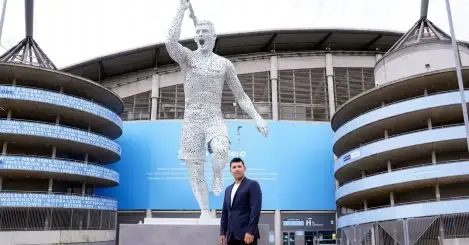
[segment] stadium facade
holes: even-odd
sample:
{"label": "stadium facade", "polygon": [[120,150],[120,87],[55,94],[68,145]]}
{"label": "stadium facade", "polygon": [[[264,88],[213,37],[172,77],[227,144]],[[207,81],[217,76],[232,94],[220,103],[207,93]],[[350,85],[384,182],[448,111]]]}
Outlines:
{"label": "stadium facade", "polygon": [[[256,132],[255,126],[237,104],[228,86],[223,89],[222,110],[227,122],[232,146],[229,157],[242,157],[247,165],[248,177],[258,180],[263,190],[263,210],[260,222],[270,226],[269,241],[275,245],[357,244],[374,245],[455,244],[468,243],[469,217],[469,153],[450,37],[425,18],[428,2],[422,1],[422,16],[406,34],[384,31],[331,29],[301,30],[277,30],[219,35],[214,50],[234,63],[243,87],[259,112],[269,123],[270,135],[265,139]],[[146,217],[199,217],[184,164],[177,158],[181,125],[184,114],[184,88],[180,69],[170,58],[163,44],[157,44],[93,59],[58,71],[32,37],[33,0],[26,2],[26,37],[0,57],[0,138],[2,142],[0,161],[0,240],[2,244],[58,244],[107,245],[116,244],[119,223],[139,223]],[[469,49],[466,43],[459,43],[459,51],[465,87],[469,85]],[[210,205],[216,215],[220,215],[222,197],[210,196]],[[181,44],[192,49],[197,48],[193,40],[184,40]],[[211,184],[211,168],[209,162],[204,173]],[[226,169],[225,186],[233,179]]]}
{"label": "stadium facade", "polygon": [[[244,89],[264,118],[268,120],[271,134],[264,140],[255,130],[254,126],[236,103],[228,87],[225,87],[222,102],[224,115],[227,120],[233,145],[230,155],[244,157],[248,167],[248,176],[260,181],[264,194],[263,212],[261,222],[269,224],[271,230],[269,237],[273,244],[325,244],[335,242],[336,226],[335,183],[333,177],[334,155],[330,120],[335,111],[352,97],[375,87],[374,70],[376,63],[389,48],[401,37],[402,33],[383,31],[330,29],[332,30],[281,30],[219,35],[215,48],[216,53],[228,58],[234,63]],[[118,141],[123,149],[122,160],[114,166],[121,176],[120,186],[101,191],[119,200],[118,223],[137,223],[145,217],[198,217],[197,206],[190,190],[187,173],[177,157],[180,124],[184,114],[184,95],[181,72],[168,55],[162,43],[97,58],[68,67],[64,71],[95,81],[117,93],[124,100],[124,112],[120,115],[124,121],[124,134]],[[219,213],[221,198],[211,197],[211,207]],[[181,44],[192,49],[196,47],[194,40],[182,40]],[[226,184],[232,181],[226,171]],[[207,177],[210,178],[210,167],[206,168]]]}
{"label": "stadium facade", "polygon": [[0,116],[0,137],[2,144],[2,152],[0,159],[0,243],[5,245],[16,244],[96,244],[102,245],[115,244],[117,217],[117,199],[96,195],[95,189],[116,186],[119,182],[119,174],[104,165],[120,160],[121,148],[114,140],[122,134],[122,119],[118,116],[123,109],[123,103],[119,96],[101,85],[92,81],[56,70],[54,65],[42,51],[32,37],[28,36],[0,57]]}
{"label": "stadium facade", "polygon": [[[469,155],[463,116],[462,103],[455,68],[455,62],[451,38],[426,18],[421,18],[403,37],[396,42],[378,62],[375,68],[375,80],[380,86],[367,91],[345,103],[333,116],[331,123],[334,133],[334,152],[338,157],[334,170],[338,185],[336,196],[339,217],[337,227],[343,231],[343,245],[347,240],[352,244],[403,244],[407,245],[420,244],[467,244],[469,240],[469,197],[468,163]],[[466,44],[460,43],[458,47],[465,89],[469,84],[469,50]],[[466,89],[463,93],[467,99],[468,93]]]}

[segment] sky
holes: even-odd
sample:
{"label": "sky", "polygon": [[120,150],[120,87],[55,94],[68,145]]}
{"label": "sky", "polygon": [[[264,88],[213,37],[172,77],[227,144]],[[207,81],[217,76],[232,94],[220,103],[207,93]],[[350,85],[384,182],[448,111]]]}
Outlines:
{"label": "sky", "polygon": [[[34,4],[34,39],[59,69],[94,58],[161,42],[165,39],[180,0],[36,0]],[[405,32],[419,19],[421,0],[190,0],[197,18],[213,21],[218,34],[246,32],[277,29],[307,29],[330,28],[387,30]],[[7,4],[0,49],[2,53],[22,40],[25,34],[24,7],[24,0],[9,0]],[[469,41],[469,0],[450,0],[454,26],[457,39]],[[430,0],[429,6],[428,19],[450,35],[445,0]],[[191,20],[186,14],[181,35],[182,39],[193,38],[194,28]]]}

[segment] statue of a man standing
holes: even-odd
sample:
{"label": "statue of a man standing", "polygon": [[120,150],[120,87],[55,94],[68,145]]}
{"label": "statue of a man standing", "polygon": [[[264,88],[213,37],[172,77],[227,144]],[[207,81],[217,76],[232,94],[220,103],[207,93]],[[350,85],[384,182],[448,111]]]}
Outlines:
{"label": "statue of a man standing", "polygon": [[223,189],[223,178],[222,171],[227,163],[230,144],[227,128],[224,122],[221,107],[222,94],[225,81],[228,84],[235,96],[237,102],[248,115],[256,121],[257,128],[261,134],[267,137],[268,131],[267,124],[255,109],[250,99],[245,93],[238,79],[234,66],[229,60],[213,53],[216,37],[215,29],[212,23],[208,21],[196,21],[196,34],[194,39],[198,47],[194,52],[184,47],[179,42],[181,26],[185,12],[190,6],[188,0],[181,0],[165,44],[170,57],[179,64],[184,74],[185,110],[181,136],[179,157],[186,162],[189,171],[192,190],[201,210],[201,218],[211,218],[209,209],[208,188],[204,176],[204,168],[206,145],[211,156],[214,176],[213,178],[212,191],[217,197]]}

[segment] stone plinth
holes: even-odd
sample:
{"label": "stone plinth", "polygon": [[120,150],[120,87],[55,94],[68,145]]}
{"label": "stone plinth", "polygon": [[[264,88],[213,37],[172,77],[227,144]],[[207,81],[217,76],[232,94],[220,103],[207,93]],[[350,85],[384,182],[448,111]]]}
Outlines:
{"label": "stone plinth", "polygon": [[[146,218],[143,224],[120,224],[119,241],[119,245],[203,245],[219,245],[219,219],[204,220],[196,219],[172,218]],[[258,226],[262,238],[258,241],[258,245],[268,245],[269,229],[268,225],[263,224]]]}

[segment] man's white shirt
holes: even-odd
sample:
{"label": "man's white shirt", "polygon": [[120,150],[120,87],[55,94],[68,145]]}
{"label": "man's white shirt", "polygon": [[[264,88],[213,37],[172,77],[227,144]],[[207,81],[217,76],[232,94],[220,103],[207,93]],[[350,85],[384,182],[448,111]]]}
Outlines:
{"label": "man's white shirt", "polygon": [[232,189],[231,194],[231,206],[232,206],[235,194],[240,184],[237,184],[235,183]]}

